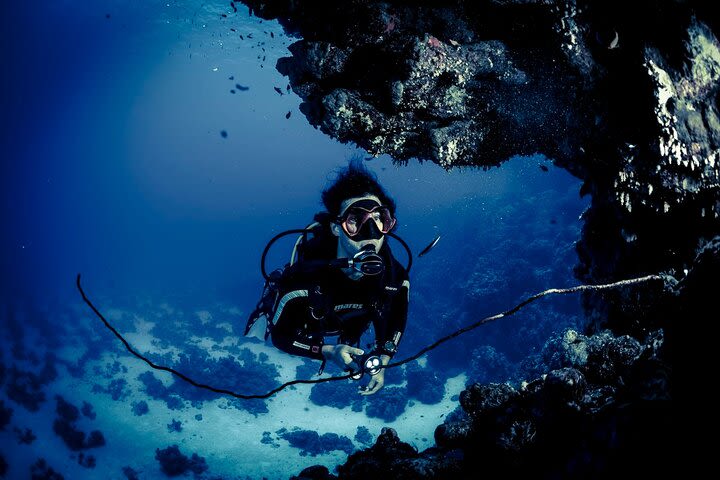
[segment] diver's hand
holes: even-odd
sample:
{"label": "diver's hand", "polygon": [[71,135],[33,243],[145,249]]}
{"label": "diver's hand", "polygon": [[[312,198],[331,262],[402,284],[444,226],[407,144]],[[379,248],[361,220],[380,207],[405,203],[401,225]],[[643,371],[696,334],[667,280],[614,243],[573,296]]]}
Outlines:
{"label": "diver's hand", "polygon": [[[359,388],[359,394],[365,396],[374,394],[380,390],[384,385],[384,380],[385,370],[383,367],[376,375],[372,376],[367,386]],[[390,361],[390,357],[386,355],[381,355],[380,357],[382,365],[388,365]]]}
{"label": "diver's hand", "polygon": [[375,375],[370,377],[372,378],[366,387],[359,387],[359,394],[364,396],[371,395],[375,393],[381,389],[384,385],[384,369]]}
{"label": "diver's hand", "polygon": [[354,362],[354,357],[363,355],[364,351],[358,348],[343,344],[339,344],[337,345],[324,345],[322,348],[322,352],[325,358],[334,362],[343,369]]}

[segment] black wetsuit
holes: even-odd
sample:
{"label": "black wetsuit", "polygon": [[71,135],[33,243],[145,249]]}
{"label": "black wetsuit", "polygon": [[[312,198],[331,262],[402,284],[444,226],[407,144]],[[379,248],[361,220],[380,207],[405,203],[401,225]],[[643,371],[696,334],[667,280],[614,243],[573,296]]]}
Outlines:
{"label": "black wetsuit", "polygon": [[327,336],[338,336],[337,343],[356,345],[371,323],[374,328],[378,352],[391,356],[394,352],[383,349],[387,342],[391,341],[397,346],[406,326],[409,292],[409,284],[407,272],[393,257],[388,246],[383,244],[380,253],[385,262],[386,268],[382,274],[353,280],[338,268],[304,269],[301,262],[286,269],[277,307],[273,318],[272,341],[277,348],[291,354],[323,360],[321,349]]}

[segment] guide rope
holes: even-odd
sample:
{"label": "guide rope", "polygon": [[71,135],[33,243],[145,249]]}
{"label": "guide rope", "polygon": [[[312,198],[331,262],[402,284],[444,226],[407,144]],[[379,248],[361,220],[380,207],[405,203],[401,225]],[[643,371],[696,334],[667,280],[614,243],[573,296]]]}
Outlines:
{"label": "guide rope", "polygon": [[[403,360],[379,367],[386,369],[397,367],[412,361],[418,358],[442,344],[462,334],[486,324],[512,315],[529,304],[548,295],[567,294],[585,291],[598,291],[639,284],[651,281],[662,281],[666,284],[670,284],[670,277],[663,275],[647,275],[647,276],[624,280],[606,284],[594,285],[579,285],[574,287],[562,289],[553,288],[534,294],[508,310],[482,319],[472,324],[462,328],[442,338],[422,349],[414,355]],[[198,382],[171,367],[156,364],[134,349],[128,342],[105,318],[89,299],[86,295],[81,285],[81,275],[77,274],[76,284],[84,301],[101,320],[104,324],[123,344],[129,353],[141,360],[154,369],[169,372],[184,381],[196,387],[240,399],[266,399],[292,385],[301,384],[312,384],[349,379],[354,377],[357,372],[351,372],[345,375],[328,377],[316,379],[300,379],[287,382],[264,394],[251,395],[238,393],[227,389],[218,388]]]}

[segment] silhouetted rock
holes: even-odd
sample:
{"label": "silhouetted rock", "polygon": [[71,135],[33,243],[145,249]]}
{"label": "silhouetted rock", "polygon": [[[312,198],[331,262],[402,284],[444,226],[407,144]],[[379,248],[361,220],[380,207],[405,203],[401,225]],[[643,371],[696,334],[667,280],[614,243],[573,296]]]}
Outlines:
{"label": "silhouetted rock", "polygon": [[444,451],[432,448],[420,453],[413,447],[401,441],[394,430],[390,428],[383,428],[374,446],[352,454],[346,463],[338,468],[339,478],[358,479],[381,475],[384,478],[402,479],[461,478],[459,466],[463,457],[456,451]]}
{"label": "silhouetted rock", "polygon": [[338,478],[338,477],[330,473],[327,467],[320,465],[316,465],[307,468],[302,471],[298,476],[292,476],[290,480],[334,480]]}

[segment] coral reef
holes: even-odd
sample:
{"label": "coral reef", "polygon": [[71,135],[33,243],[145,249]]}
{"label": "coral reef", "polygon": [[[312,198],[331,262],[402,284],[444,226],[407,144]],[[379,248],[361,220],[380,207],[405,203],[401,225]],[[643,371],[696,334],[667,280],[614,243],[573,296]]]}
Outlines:
{"label": "coral reef", "polygon": [[64,480],[64,477],[48,465],[45,459],[39,458],[31,467],[30,472],[31,476],[31,480]]}
{"label": "coral reef", "polygon": [[433,448],[426,450],[421,454],[412,446],[401,441],[393,428],[383,428],[374,446],[368,449],[354,453],[349,457],[347,462],[339,467],[339,477],[353,479],[365,478],[369,475],[376,475],[381,472],[386,478],[403,479],[444,478],[463,478],[458,464],[462,457],[456,451],[444,451]]}
{"label": "coral reef", "polygon": [[86,455],[81,452],[78,456],[77,460],[79,465],[83,466],[84,468],[91,469],[96,467],[96,458],[92,455]]}
{"label": "coral reef", "polygon": [[4,401],[0,399],[0,431],[3,431],[10,422],[13,413],[13,409],[8,407],[6,409]]}
{"label": "coral reef", "polygon": [[373,418],[379,418],[386,422],[391,422],[397,419],[405,410],[408,401],[405,389],[400,387],[385,387],[374,395],[367,397],[367,406],[365,411],[367,416]]}
{"label": "coral reef", "polygon": [[358,383],[353,381],[343,382],[321,383],[313,385],[310,393],[309,400],[316,405],[323,406],[330,406],[341,409],[350,406],[352,411],[362,411],[363,405],[362,397],[357,394]]}
{"label": "coral reef", "polygon": [[178,420],[172,418],[171,423],[167,424],[167,428],[169,433],[176,432],[181,432],[182,430],[182,422]]}
{"label": "coral reef", "polygon": [[440,402],[443,398],[446,379],[440,375],[441,371],[430,368],[422,368],[415,361],[407,366],[405,374],[407,381],[407,396],[426,404],[435,404]]}
{"label": "coral reef", "polygon": [[114,401],[120,401],[125,399],[131,395],[132,391],[129,389],[127,381],[124,378],[112,379],[106,388],[98,384],[93,385],[93,393],[108,393]]}
{"label": "coral reef", "polygon": [[82,406],[81,410],[82,414],[87,418],[93,420],[96,418],[96,414],[91,404],[85,401],[84,400]]}
{"label": "coral reef", "polygon": [[[197,475],[204,473],[208,468],[204,458],[199,456],[195,453],[188,457],[181,453],[177,445],[173,445],[163,449],[156,449],[155,459],[160,463],[161,469],[165,474],[172,477],[182,475],[188,472],[191,472]],[[130,478],[128,472],[124,474]],[[133,475],[137,472],[132,472]]]}
{"label": "coral reef", "polygon": [[129,480],[139,480],[139,472],[135,470],[129,466],[126,466],[122,468],[122,472],[125,477]]}
{"label": "coral reef", "polygon": [[336,450],[344,451],[349,454],[353,452],[355,448],[350,439],[344,436],[340,436],[334,433],[326,433],[320,436],[316,431],[302,430],[294,430],[292,431],[286,431],[279,434],[280,437],[288,441],[290,445],[301,450],[300,455],[304,456],[308,455],[315,456],[327,453]]}
{"label": "coral reef", "polygon": [[[232,382],[221,387],[242,392],[264,392],[276,387],[279,374],[276,366],[267,362],[267,355],[257,355],[247,348],[240,349],[237,356],[231,355],[214,360],[207,352],[195,346],[186,346],[175,362],[169,355],[163,359],[163,363],[172,367],[190,377],[195,379],[212,378],[220,378]],[[169,409],[178,410],[185,408],[186,401],[198,408],[203,402],[220,398],[219,394],[197,388],[176,378],[168,388],[153,375],[150,371],[141,373],[138,378],[145,385],[145,392],[154,399],[164,400]],[[256,415],[269,412],[263,400],[245,400],[229,399],[228,404],[236,408],[248,411]]]}
{"label": "coral reef", "polygon": [[55,367],[55,358],[49,354],[45,360],[44,366],[38,374],[31,371],[25,371],[13,366],[8,369],[6,391],[9,398],[32,412],[38,411],[41,405],[46,399],[43,387],[57,378],[57,371]]}
{"label": "coral reef", "polygon": [[16,435],[18,440],[18,444],[24,444],[29,445],[33,443],[37,438],[37,437],[31,429],[27,428],[24,430],[14,426],[13,430]]}
{"label": "coral reef", "polygon": [[105,442],[104,435],[98,430],[94,430],[87,434],[76,427],[75,423],[79,418],[80,412],[77,407],[64,400],[59,394],[56,398],[57,403],[56,412],[58,416],[53,423],[53,430],[65,443],[71,451],[76,451],[104,446]]}
{"label": "coral reef", "polygon": [[370,433],[367,427],[363,426],[358,426],[356,436],[355,434],[354,440],[359,443],[367,445],[371,444],[373,440],[373,436]]}
{"label": "coral reef", "polygon": [[137,416],[141,416],[146,414],[149,412],[149,408],[147,402],[143,400],[140,401],[134,402],[133,401],[132,408],[133,414]]}

